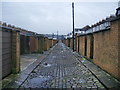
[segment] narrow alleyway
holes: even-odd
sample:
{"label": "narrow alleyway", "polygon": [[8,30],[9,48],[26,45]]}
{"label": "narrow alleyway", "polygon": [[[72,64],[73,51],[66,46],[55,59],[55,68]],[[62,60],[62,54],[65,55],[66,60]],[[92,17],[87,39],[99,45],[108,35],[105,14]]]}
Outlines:
{"label": "narrow alleyway", "polygon": [[105,89],[105,88],[98,80],[89,70],[89,69],[84,66],[74,55],[63,43],[59,42],[53,49],[49,55],[43,60],[42,61],[40,65],[35,69],[34,70],[30,75],[20,87],[21,88],[82,88],[90,88],[101,89],[99,88]]}

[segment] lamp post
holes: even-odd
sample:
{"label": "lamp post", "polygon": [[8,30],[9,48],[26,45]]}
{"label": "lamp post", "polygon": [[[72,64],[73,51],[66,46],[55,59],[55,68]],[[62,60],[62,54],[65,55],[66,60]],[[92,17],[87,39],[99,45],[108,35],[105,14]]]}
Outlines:
{"label": "lamp post", "polygon": [[75,51],[74,48],[74,2],[72,2],[72,12],[73,24],[73,53]]}

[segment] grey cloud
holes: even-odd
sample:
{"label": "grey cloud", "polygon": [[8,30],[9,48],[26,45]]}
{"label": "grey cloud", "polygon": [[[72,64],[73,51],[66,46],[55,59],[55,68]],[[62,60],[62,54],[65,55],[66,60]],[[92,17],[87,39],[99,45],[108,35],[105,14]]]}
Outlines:
{"label": "grey cloud", "polygon": [[[35,3],[29,2],[22,2],[24,3],[16,2],[5,2],[3,3],[2,4],[2,20],[7,22],[11,24],[15,24],[15,25],[29,30],[34,31],[38,33],[56,33],[57,31],[57,29],[60,33],[61,34],[66,34],[72,31],[72,16],[71,3],[62,3],[54,2],[48,3],[50,2],[45,3],[41,2],[33,2]],[[113,3],[96,3],[92,2],[94,3],[75,3],[75,26],[78,27],[82,27],[88,24],[92,24],[112,13],[115,13],[115,10],[117,6],[117,3],[111,2]]]}

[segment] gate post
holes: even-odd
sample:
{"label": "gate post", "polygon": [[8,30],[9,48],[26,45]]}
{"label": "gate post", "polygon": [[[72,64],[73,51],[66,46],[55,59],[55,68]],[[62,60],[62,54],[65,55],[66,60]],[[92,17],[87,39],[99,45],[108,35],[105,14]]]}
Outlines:
{"label": "gate post", "polygon": [[20,36],[19,31],[12,30],[12,73],[18,73],[20,70]]}

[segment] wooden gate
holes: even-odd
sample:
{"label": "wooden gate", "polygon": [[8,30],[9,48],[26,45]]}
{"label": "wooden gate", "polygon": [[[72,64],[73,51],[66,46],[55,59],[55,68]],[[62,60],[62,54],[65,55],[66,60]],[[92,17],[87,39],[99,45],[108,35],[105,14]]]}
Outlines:
{"label": "wooden gate", "polygon": [[[12,56],[11,49],[11,30],[6,30],[5,28],[1,28],[3,29],[0,29],[0,32],[2,32],[2,50],[1,48],[2,54],[2,78],[3,78],[9,74],[10,74],[12,70],[12,65],[11,67],[12,64],[11,63],[12,59],[11,61]],[[0,41],[0,43],[1,43],[1,42]]]}

